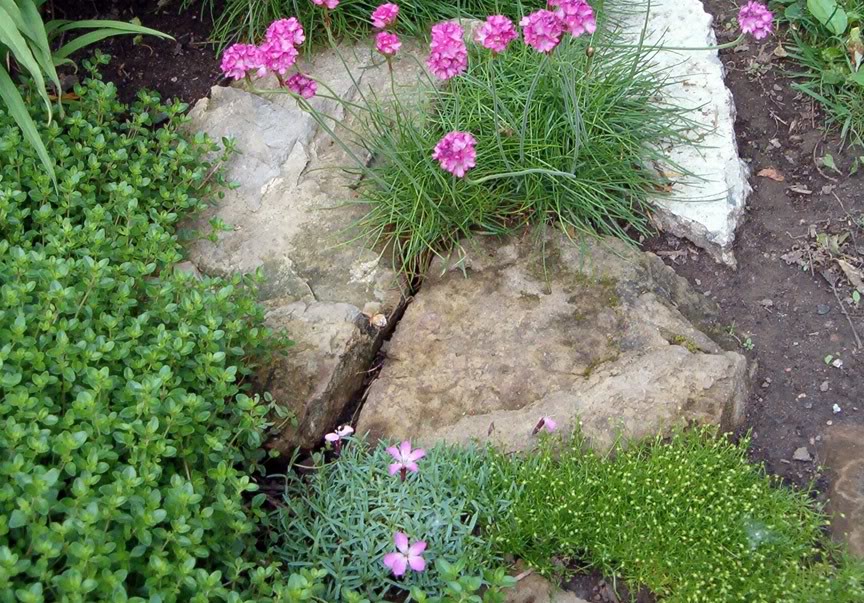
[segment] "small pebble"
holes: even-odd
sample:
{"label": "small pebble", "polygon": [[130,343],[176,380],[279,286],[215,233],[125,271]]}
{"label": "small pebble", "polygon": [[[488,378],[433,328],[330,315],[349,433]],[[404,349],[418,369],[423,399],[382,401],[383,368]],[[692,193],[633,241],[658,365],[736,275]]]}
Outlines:
{"label": "small pebble", "polygon": [[841,407],[837,404],[834,404],[832,409],[834,414],[838,414],[842,411]]}
{"label": "small pebble", "polygon": [[842,359],[836,358],[838,359],[834,359],[831,363],[831,367],[832,366],[839,369],[843,367],[843,363]]}
{"label": "small pebble", "polygon": [[827,315],[831,310],[831,306],[827,304],[821,304],[817,305],[817,314],[822,315]]}
{"label": "small pebble", "polygon": [[804,462],[808,462],[812,461],[812,457],[807,447],[799,447],[793,454],[793,460]]}
{"label": "small pebble", "polygon": [[809,410],[813,408],[813,404],[808,402],[809,403],[805,403],[804,406],[805,409]]}
{"label": "small pebble", "polygon": [[829,389],[829,381],[823,381],[820,386],[819,390],[826,393]]}
{"label": "small pebble", "polygon": [[827,422],[826,420],[826,425],[831,426],[833,425],[833,421],[829,420]]}

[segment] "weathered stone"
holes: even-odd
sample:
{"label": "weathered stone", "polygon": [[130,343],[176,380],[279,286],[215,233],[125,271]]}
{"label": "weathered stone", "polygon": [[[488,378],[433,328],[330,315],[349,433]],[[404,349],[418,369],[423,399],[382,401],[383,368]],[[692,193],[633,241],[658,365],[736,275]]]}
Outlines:
{"label": "weathered stone", "polygon": [[564,591],[560,589],[538,574],[530,574],[520,579],[515,587],[506,591],[506,603],[587,603],[573,593]]}
{"label": "weathered stone", "polygon": [[[716,50],[660,50],[652,58],[652,62],[664,72],[668,84],[664,91],[664,103],[694,110],[690,117],[704,128],[690,136],[699,146],[685,144],[665,145],[661,150],[675,164],[696,177],[677,178],[671,194],[656,199],[658,207],[656,218],[661,227],[706,249],[716,260],[734,266],[735,260],[732,250],[736,227],[743,214],[746,201],[751,189],[748,183],[748,169],[739,157],[734,127],[736,114],[734,100],[724,81],[724,68]],[[700,0],[653,0],[650,5],[650,13],[644,44],[673,48],[703,48],[716,45],[716,37],[712,28],[713,17],[706,12]],[[637,40],[642,34],[645,23],[644,12],[638,11],[625,19],[627,32],[632,32],[631,39]]]}
{"label": "weathered stone", "polygon": [[826,438],[825,455],[825,464],[828,469],[831,484],[827,511],[832,514],[831,531],[836,540],[847,542],[852,553],[864,559],[864,425],[832,427]]}
{"label": "weathered stone", "polygon": [[[191,129],[207,132],[215,138],[233,137],[238,152],[228,163],[228,178],[238,184],[193,226],[206,232],[210,218],[219,218],[231,227],[215,243],[202,239],[189,246],[190,259],[203,273],[215,275],[262,270],[265,277],[260,296],[267,306],[267,325],[284,330],[298,344],[258,376],[269,387],[276,401],[294,412],[300,425],[288,428],[272,445],[281,450],[316,445],[343,412],[352,395],[361,386],[366,370],[382,341],[387,319],[403,305],[402,284],[388,261],[358,238],[354,225],[367,209],[358,203],[353,188],[359,177],[338,169],[355,165],[350,153],[366,161],[367,156],[361,147],[341,147],[326,131],[352,125],[356,120],[331,99],[313,98],[312,105],[328,117],[322,118],[326,127],[300,108],[292,96],[273,89],[278,86],[273,79],[256,82],[256,90],[217,87],[191,111]],[[356,99],[361,91],[391,90],[387,65],[362,46],[319,53],[303,69],[344,100]],[[419,74],[407,57],[397,87]],[[363,314],[367,308],[375,308],[375,314]]]}
{"label": "weathered stone", "polygon": [[637,439],[689,422],[720,425],[726,431],[743,420],[748,378],[745,358],[736,353],[724,352],[694,324],[712,316],[717,309],[654,255],[642,253],[612,238],[576,244],[557,231],[547,238],[543,255],[531,239],[502,241],[489,237],[465,244],[465,257],[436,264],[395,332],[381,376],[372,384],[357,429],[376,438],[412,438],[424,441],[491,441],[508,450],[524,449],[534,443],[530,432],[541,416],[552,416],[566,432],[578,421],[591,444],[600,449],[608,448],[619,434]]}

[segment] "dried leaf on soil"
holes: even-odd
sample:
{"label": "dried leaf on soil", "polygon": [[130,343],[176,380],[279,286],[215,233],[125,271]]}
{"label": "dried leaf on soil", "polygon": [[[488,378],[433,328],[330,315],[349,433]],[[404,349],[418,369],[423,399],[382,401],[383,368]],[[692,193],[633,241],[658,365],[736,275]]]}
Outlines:
{"label": "dried leaf on soil", "polygon": [[784,182],[785,178],[776,168],[771,167],[765,168],[759,171],[757,175],[761,177],[768,178],[777,182]]}

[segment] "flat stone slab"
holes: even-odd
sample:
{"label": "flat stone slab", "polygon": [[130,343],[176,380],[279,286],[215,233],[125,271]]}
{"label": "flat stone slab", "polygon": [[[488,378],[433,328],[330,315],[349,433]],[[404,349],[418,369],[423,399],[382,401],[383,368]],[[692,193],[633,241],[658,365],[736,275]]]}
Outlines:
{"label": "flat stone slab", "polygon": [[[670,194],[656,199],[658,208],[656,219],[662,228],[705,249],[718,261],[734,266],[735,260],[732,250],[737,225],[743,214],[747,198],[751,190],[748,180],[748,167],[739,157],[734,127],[736,115],[734,100],[724,81],[724,68],[716,50],[660,50],[651,61],[666,72],[671,82],[663,99],[667,103],[694,110],[690,117],[706,128],[693,137],[700,147],[667,145],[661,148],[668,158],[696,178],[678,178]],[[712,26],[713,17],[707,13],[699,0],[652,0],[644,45],[674,48],[702,48],[716,45],[717,41]],[[645,24],[645,16],[644,12],[627,17],[626,31],[633,31],[637,39]]]}
{"label": "flat stone slab", "polygon": [[619,435],[634,438],[647,437],[676,426],[693,423],[714,424],[731,431],[744,417],[748,379],[746,361],[740,354],[723,351],[691,322],[711,317],[717,309],[654,255],[642,253],[614,239],[576,243],[555,230],[541,251],[531,236],[519,241],[484,237],[464,244],[465,257],[436,264],[395,331],[382,372],[370,388],[357,430],[377,438],[409,438],[429,442],[490,441],[508,451],[533,446],[532,430],[541,416],[551,416],[566,434],[578,423],[594,447],[607,450]]}
{"label": "flat stone slab", "polygon": [[[219,218],[231,227],[214,242],[199,240],[188,248],[191,267],[211,275],[264,271],[261,298],[267,309],[267,325],[285,332],[296,343],[289,353],[261,371],[259,377],[278,403],[295,413],[297,425],[286,424],[283,434],[270,444],[283,452],[298,446],[318,446],[324,433],[333,427],[360,386],[386,331],[385,323],[404,303],[402,282],[388,259],[359,240],[354,225],[368,210],[359,203],[352,188],[359,178],[340,169],[354,165],[350,156],[290,95],[268,91],[279,86],[273,79],[256,82],[256,90],[248,91],[238,87],[214,87],[209,98],[203,99],[191,110],[191,129],[206,132],[216,139],[232,137],[238,152],[227,165],[228,179],[236,184],[193,226],[207,232],[209,219]],[[350,101],[358,96],[358,89],[390,90],[387,65],[365,45],[318,53],[304,69],[342,98]],[[337,130],[351,120],[334,101],[319,97],[312,101],[315,107],[333,117],[327,123]],[[417,77],[408,53],[400,78]],[[353,148],[362,158],[365,151]]]}
{"label": "flat stone slab", "polygon": [[832,427],[826,436],[825,463],[829,471],[830,483],[828,510],[832,515],[831,530],[835,539],[847,542],[851,553],[864,559],[864,425]]}

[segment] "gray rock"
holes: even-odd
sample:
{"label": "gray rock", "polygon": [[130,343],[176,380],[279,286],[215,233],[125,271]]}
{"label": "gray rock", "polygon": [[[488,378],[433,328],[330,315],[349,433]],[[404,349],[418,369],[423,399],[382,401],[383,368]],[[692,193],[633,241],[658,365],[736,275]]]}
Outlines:
{"label": "gray rock", "polygon": [[519,580],[514,588],[505,591],[505,603],[588,603],[573,593],[564,591],[560,589],[538,574],[529,574]]}
{"label": "gray rock", "polygon": [[830,527],[833,536],[839,541],[844,541],[848,544],[850,552],[859,557],[864,559],[864,426],[858,425],[833,428],[827,435],[825,443],[825,462],[830,480],[829,499],[827,510],[832,516]]}
{"label": "gray rock", "polygon": [[[367,209],[358,203],[353,187],[359,178],[338,169],[354,165],[349,151],[367,160],[362,148],[340,146],[314,118],[300,109],[292,97],[274,90],[275,80],[256,81],[256,90],[216,87],[191,110],[191,129],[208,132],[213,138],[233,137],[238,151],[227,166],[229,179],[237,184],[192,226],[206,232],[210,218],[218,217],[231,227],[214,243],[202,239],[189,246],[190,259],[204,274],[215,275],[262,270],[265,277],[260,296],[268,309],[267,324],[285,331],[298,345],[261,372],[260,379],[270,387],[276,401],[294,412],[300,425],[288,428],[273,444],[279,450],[315,445],[343,412],[352,395],[356,392],[384,335],[388,319],[403,305],[402,283],[386,258],[360,241],[354,225]],[[302,69],[324,82],[336,94],[351,101],[364,91],[390,89],[387,66],[366,47],[357,46],[318,54]],[[334,101],[316,97],[312,105],[332,118],[324,118],[328,128],[339,128],[354,123]],[[419,69],[399,69],[401,79],[418,77]],[[374,316],[361,312],[374,307]],[[410,68],[409,54],[404,59]]]}
{"label": "gray rock", "polygon": [[695,325],[714,316],[717,308],[658,259],[611,239],[577,243],[555,231],[545,242],[545,260],[532,239],[502,241],[489,237],[465,245],[465,257],[438,262],[398,326],[380,377],[371,386],[357,429],[375,438],[413,438],[425,441],[491,441],[510,451],[532,446],[531,430],[541,416],[552,416],[566,433],[578,422],[591,443],[600,450],[611,446],[618,434],[639,438],[692,422],[720,425],[725,431],[739,425],[744,416],[749,373],[743,355],[723,351]]}
{"label": "gray rock", "polygon": [[794,451],[792,459],[797,461],[804,462],[812,462],[812,457],[807,447],[799,447]]}

